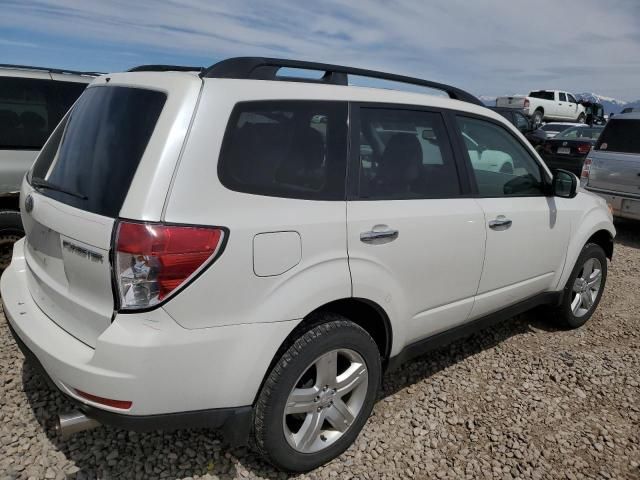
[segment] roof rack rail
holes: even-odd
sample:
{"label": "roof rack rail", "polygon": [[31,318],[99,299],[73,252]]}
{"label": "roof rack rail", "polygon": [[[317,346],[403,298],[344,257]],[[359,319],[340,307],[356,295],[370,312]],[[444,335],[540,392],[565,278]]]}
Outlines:
{"label": "roof rack rail", "polygon": [[0,68],[6,68],[24,70],[42,71],[44,72],[60,74],[68,74],[90,76],[96,76],[103,75],[103,72],[79,71],[71,70],[67,69],[53,68],[32,66],[11,64],[0,64]]}
{"label": "roof rack rail", "polygon": [[204,70],[204,67],[198,66],[188,66],[166,65],[156,64],[158,65],[142,65],[134,67],[128,70],[128,72],[161,72],[176,71],[187,72],[191,71],[200,72]]}
{"label": "roof rack rail", "polygon": [[[336,65],[285,59],[254,57],[234,57],[219,62],[203,70],[200,75],[204,78],[224,78],[292,81],[341,85],[348,85],[348,75],[353,75],[421,86],[446,92],[450,98],[478,105],[485,106],[480,100],[468,92],[449,85],[417,78],[371,70]],[[310,79],[277,75],[278,70],[282,68],[290,68],[325,72],[321,79]]]}

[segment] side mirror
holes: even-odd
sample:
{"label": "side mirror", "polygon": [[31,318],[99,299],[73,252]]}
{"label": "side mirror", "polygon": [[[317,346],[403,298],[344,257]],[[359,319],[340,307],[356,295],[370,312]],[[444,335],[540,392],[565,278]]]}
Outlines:
{"label": "side mirror", "polygon": [[565,198],[574,198],[577,194],[578,179],[576,175],[566,170],[559,169],[554,172],[552,183],[552,192],[554,196]]}

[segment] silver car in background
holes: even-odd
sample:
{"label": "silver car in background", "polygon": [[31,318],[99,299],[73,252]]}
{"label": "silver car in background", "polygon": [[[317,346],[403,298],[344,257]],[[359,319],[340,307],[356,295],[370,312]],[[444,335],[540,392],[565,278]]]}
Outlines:
{"label": "silver car in background", "polygon": [[23,177],[34,161],[45,141],[67,111],[95,77],[95,73],[16,65],[0,64],[0,272],[9,265],[14,242],[24,235],[23,227],[20,218],[18,196]]}
{"label": "silver car in background", "polygon": [[587,189],[605,198],[611,207],[615,217],[640,220],[640,111],[616,116],[609,121],[594,148],[590,153],[585,161],[581,177],[581,184]]}

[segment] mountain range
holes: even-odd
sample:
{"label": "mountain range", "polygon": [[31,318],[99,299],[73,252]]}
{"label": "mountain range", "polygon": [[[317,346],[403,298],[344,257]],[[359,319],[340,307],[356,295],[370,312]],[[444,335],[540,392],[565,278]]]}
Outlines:
{"label": "mountain range", "polygon": [[[587,101],[595,101],[601,103],[603,106],[606,114],[612,113],[617,114],[624,108],[631,107],[640,108],[640,99],[632,102],[628,102],[599,94],[590,92],[585,92],[581,93],[576,93],[576,98]],[[480,100],[488,106],[494,106],[496,97],[494,96],[479,96]]]}

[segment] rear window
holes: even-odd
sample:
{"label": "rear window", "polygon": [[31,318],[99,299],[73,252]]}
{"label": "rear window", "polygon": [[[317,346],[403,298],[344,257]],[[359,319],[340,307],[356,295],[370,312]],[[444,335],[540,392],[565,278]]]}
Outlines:
{"label": "rear window", "polygon": [[541,127],[542,130],[546,131],[557,132],[561,132],[571,127],[573,125],[549,123]]}
{"label": "rear window", "polygon": [[624,153],[640,153],[640,120],[621,120],[612,119],[608,123],[601,135],[595,149]]}
{"label": "rear window", "polygon": [[342,102],[298,101],[259,101],[239,103],[232,113],[225,136],[218,165],[219,178],[222,184],[232,190],[253,194],[291,198],[327,200],[344,200],[347,150],[347,104]]}
{"label": "rear window", "polygon": [[532,91],[534,92],[530,92],[529,97],[537,98],[547,100],[554,100],[554,92],[542,91]]}
{"label": "rear window", "polygon": [[46,80],[20,78],[14,77],[2,77],[0,81],[0,149],[15,150],[40,150],[53,129],[86,87],[85,83],[61,82]]}
{"label": "rear window", "polygon": [[80,98],[70,113],[58,127],[36,161],[30,176],[32,184],[47,182],[48,188],[39,188],[43,194],[72,206],[98,214],[113,217],[118,216],[134,175],[166,100],[166,95],[160,92],[135,88],[111,86],[90,88]]}

